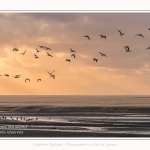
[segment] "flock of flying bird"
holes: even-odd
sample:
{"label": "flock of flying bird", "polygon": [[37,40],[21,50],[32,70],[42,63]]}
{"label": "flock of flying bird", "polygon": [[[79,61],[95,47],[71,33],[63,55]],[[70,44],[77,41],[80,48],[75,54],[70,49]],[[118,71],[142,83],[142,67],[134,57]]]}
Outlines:
{"label": "flock of flying bird", "polygon": [[[55,79],[55,75],[52,73],[56,70],[51,71],[53,72],[48,72],[47,70],[47,72],[50,76],[51,77],[54,79]],[[44,49],[47,50],[53,50],[48,47],[44,46],[43,46],[39,46],[39,47]],[[12,77],[16,78],[20,78],[21,75],[15,75]],[[14,49],[11,51],[15,51],[16,52],[20,50],[17,48],[13,48]],[[46,51],[47,55],[47,56],[54,57],[52,55],[47,52]],[[25,82],[29,81],[30,83],[30,79],[28,77],[27,79],[26,77]],[[38,77],[37,82],[42,81],[42,80],[43,79],[39,78]],[[37,53],[42,52],[40,51],[36,48],[35,48],[37,52]],[[22,53],[19,54],[25,55],[26,51],[26,50]],[[39,58],[35,53],[34,55],[36,59]],[[4,76],[9,77],[9,74],[4,74]],[[0,76],[2,76],[1,74]]]}
{"label": "flock of flying bird", "polygon": [[[125,47],[126,52],[131,52],[131,49],[130,51],[129,46],[125,46],[124,49]],[[119,30],[117,31],[121,34],[119,35],[122,36],[126,33],[124,33]],[[103,56],[107,57],[107,55],[101,52],[99,52],[101,56]],[[100,37],[106,39],[106,36],[101,34],[100,36],[99,34]],[[144,38],[145,37],[141,34],[137,34],[134,36],[140,36]],[[90,36],[88,35],[83,36],[88,39],[89,40],[90,40]],[[97,62],[99,60],[97,58],[93,58],[93,61]],[[149,47],[145,50],[150,49],[150,47]],[[150,28],[148,29],[149,31],[150,29]]]}
{"label": "flock of flying bird", "polygon": [[[78,53],[76,51],[70,48],[70,52],[74,54],[71,54],[71,57],[74,57],[74,59],[76,58],[76,54],[74,53]],[[55,79],[55,75],[52,73],[56,70],[51,71],[53,72],[48,72],[47,70],[47,72],[50,76],[51,77],[54,79]],[[53,50],[50,48],[45,46],[41,46],[39,45],[40,48],[46,50]],[[126,51],[127,52],[131,52],[130,48],[128,47],[130,46],[126,46],[124,47]],[[101,52],[99,52],[101,56],[108,57],[107,55]],[[119,30],[117,31],[121,34],[119,35],[122,36],[126,33],[124,33]],[[145,37],[141,34],[137,34],[134,36],[138,36],[143,38]],[[82,36],[88,39],[89,40],[90,40],[90,36],[88,35],[84,35],[86,36]],[[13,51],[14,51],[16,52],[20,50],[17,48],[13,48],[12,52]],[[16,76],[12,76],[15,78],[20,78],[21,75],[14,75]],[[101,34],[100,36],[99,34],[100,37],[106,39],[106,36]],[[50,53],[46,52],[47,54],[47,56],[53,57]],[[28,77],[27,79],[26,77],[25,82],[29,81],[30,83],[30,79]],[[93,58],[93,61],[97,62],[98,60],[97,58]],[[35,54],[34,53],[35,59],[39,58],[39,56],[38,56]],[[35,48],[37,52],[37,53],[42,52],[36,48]],[[19,54],[25,55],[26,51],[26,50],[22,53]],[[66,61],[71,62],[71,61],[70,59],[66,59]],[[9,77],[9,74],[5,74],[3,75]],[[40,77],[38,80],[37,78],[37,82],[42,80],[40,79]],[[146,50],[150,49],[150,48],[149,46]],[[149,31],[150,29],[150,28],[148,29]],[[1,74],[0,76],[2,76]]]}

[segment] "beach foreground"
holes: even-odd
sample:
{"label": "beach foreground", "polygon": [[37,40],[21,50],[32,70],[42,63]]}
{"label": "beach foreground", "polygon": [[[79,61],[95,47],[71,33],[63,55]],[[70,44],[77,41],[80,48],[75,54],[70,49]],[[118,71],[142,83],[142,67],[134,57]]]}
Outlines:
{"label": "beach foreground", "polygon": [[150,137],[150,107],[120,107],[122,106],[116,107],[63,107],[41,106],[25,106],[21,107],[15,106],[5,107],[7,106],[0,106],[0,137]]}

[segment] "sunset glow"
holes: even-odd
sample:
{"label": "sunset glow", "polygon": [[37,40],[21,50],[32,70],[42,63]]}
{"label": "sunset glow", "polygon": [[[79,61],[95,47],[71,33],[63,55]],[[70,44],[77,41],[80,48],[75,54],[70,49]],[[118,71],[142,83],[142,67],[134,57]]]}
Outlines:
{"label": "sunset glow", "polygon": [[[146,49],[150,46],[150,30],[148,30],[150,26],[149,13],[0,13],[0,27],[1,31],[0,40],[0,95],[135,95],[145,95],[149,94],[150,88],[150,49]],[[46,50],[39,47],[39,45],[45,45],[53,50]],[[76,50],[76,58],[72,57],[70,49]],[[55,79],[51,78],[47,71],[51,72],[54,70]],[[126,52],[124,46],[130,46],[131,53]],[[14,78],[13,75],[21,75],[21,78]],[[31,81],[25,83],[25,78],[30,78]],[[120,36],[118,30],[119,30],[126,34]],[[18,52],[12,51],[13,48],[19,48]],[[106,54],[108,57],[101,56],[99,52]],[[137,34],[143,34],[144,38],[139,36],[134,36]],[[54,57],[49,57],[46,52],[50,53]],[[101,34],[106,36],[106,39],[100,37]],[[90,40],[83,36],[88,35],[90,36]],[[72,62],[66,62],[65,59],[70,59]],[[93,58],[98,58],[97,62],[93,61]],[[35,59],[34,54],[40,57]],[[39,77],[42,81],[36,82]],[[26,50],[25,55],[19,54],[24,52]],[[9,73],[9,77],[3,76]],[[36,48],[41,52],[37,53]]]}

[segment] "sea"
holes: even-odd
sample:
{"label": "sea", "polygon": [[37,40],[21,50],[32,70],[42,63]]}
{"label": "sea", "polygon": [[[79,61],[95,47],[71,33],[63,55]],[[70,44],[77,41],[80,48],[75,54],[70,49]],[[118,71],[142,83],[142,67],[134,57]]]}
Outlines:
{"label": "sea", "polygon": [[128,137],[150,137],[150,96],[136,95],[108,95],[110,96],[102,95],[40,95],[0,95],[0,137],[65,137]]}

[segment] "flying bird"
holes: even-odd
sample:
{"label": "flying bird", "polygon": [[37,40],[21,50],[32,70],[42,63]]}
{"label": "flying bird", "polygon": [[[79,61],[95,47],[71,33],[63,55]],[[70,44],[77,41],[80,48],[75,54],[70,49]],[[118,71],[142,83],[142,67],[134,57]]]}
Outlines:
{"label": "flying bird", "polygon": [[123,47],[127,50],[129,50],[129,46],[127,46]]}
{"label": "flying bird", "polygon": [[125,46],[124,48],[126,49],[126,52],[131,52],[131,49],[130,51],[129,46]]}
{"label": "flying bird", "polygon": [[26,77],[25,82],[28,80],[30,83],[30,79],[28,77],[27,79]]}
{"label": "flying bird", "polygon": [[41,79],[37,79],[37,83],[39,81],[41,81]]}
{"label": "flying bird", "polygon": [[34,55],[36,59],[39,58],[38,56],[34,54]]}
{"label": "flying bird", "polygon": [[53,75],[51,75],[49,76],[54,78],[52,79],[55,79],[55,75],[51,74]]}
{"label": "flying bird", "polygon": [[70,48],[71,53],[72,52],[76,52],[76,51]]}
{"label": "flying bird", "polygon": [[66,59],[66,61],[71,62],[71,60],[70,59]]}
{"label": "flying bird", "polygon": [[140,36],[144,38],[145,37],[141,34],[137,34],[134,36]]}
{"label": "flying bird", "polygon": [[19,53],[25,55],[26,51],[26,49],[23,53]]}
{"label": "flying bird", "polygon": [[106,54],[99,52],[101,55],[102,56],[108,57],[106,55]]}
{"label": "flying bird", "polygon": [[120,36],[124,35],[126,33],[123,33],[119,30],[118,30],[120,34]]}
{"label": "flying bird", "polygon": [[40,52],[42,51],[40,51],[36,48],[35,48],[38,54],[38,52]]}
{"label": "flying bird", "polygon": [[52,50],[52,49],[45,46],[44,45],[44,49],[47,50]]}
{"label": "flying bird", "polygon": [[49,56],[54,57],[52,55],[47,52],[47,56]]}
{"label": "flying bird", "polygon": [[106,40],[106,36],[102,35],[98,35],[102,37],[100,38],[105,38]]}
{"label": "flying bird", "polygon": [[5,76],[9,77],[9,74],[5,74]]}
{"label": "flying bird", "polygon": [[39,45],[40,48],[44,48],[45,50],[45,46],[41,46]]}
{"label": "flying bird", "polygon": [[55,70],[51,72],[51,73],[47,71],[51,76],[52,74]]}
{"label": "flying bird", "polygon": [[97,62],[99,60],[95,58],[92,58],[94,59],[92,60]]}
{"label": "flying bird", "polygon": [[87,35],[83,36],[90,40],[90,36]]}
{"label": "flying bird", "polygon": [[77,54],[72,54],[71,57],[73,56],[75,59],[76,56],[75,55]]}
{"label": "flying bird", "polygon": [[150,48],[149,46],[146,50],[150,49]]}
{"label": "flying bird", "polygon": [[12,52],[13,51],[17,51],[16,52],[20,50],[17,48],[13,48]]}
{"label": "flying bird", "polygon": [[14,75],[16,76],[12,76],[15,78],[20,78],[21,75]]}

